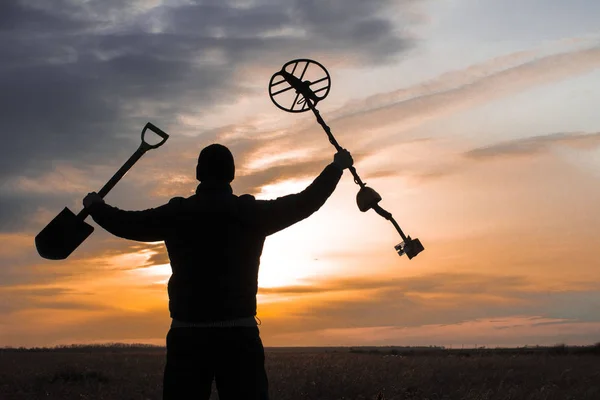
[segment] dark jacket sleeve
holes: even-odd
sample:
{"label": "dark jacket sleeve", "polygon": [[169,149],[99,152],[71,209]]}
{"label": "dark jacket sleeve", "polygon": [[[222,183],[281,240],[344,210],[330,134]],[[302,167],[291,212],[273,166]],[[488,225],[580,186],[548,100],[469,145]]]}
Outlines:
{"label": "dark jacket sleeve", "polygon": [[116,236],[127,239],[145,242],[161,241],[165,239],[174,221],[177,202],[177,197],[168,203],[159,207],[140,211],[127,211],[116,208],[107,204],[96,204],[91,208],[90,213],[95,222],[107,231]]}
{"label": "dark jacket sleeve", "polygon": [[257,201],[259,223],[263,228],[266,235],[270,235],[294,224],[306,218],[318,210],[332,194],[343,174],[343,170],[330,163],[313,182],[305,189],[300,193],[284,196],[273,200]]}

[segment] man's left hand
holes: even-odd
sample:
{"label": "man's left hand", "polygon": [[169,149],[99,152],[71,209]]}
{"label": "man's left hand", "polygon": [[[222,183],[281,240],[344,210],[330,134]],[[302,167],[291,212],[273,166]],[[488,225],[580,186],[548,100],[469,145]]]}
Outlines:
{"label": "man's left hand", "polygon": [[83,205],[85,208],[89,208],[95,205],[96,204],[103,204],[104,202],[103,198],[97,193],[95,192],[90,192],[83,200]]}

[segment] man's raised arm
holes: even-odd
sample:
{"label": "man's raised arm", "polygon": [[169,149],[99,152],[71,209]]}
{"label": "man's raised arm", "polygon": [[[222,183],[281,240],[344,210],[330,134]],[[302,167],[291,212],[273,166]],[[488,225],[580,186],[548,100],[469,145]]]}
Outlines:
{"label": "man's raised arm", "polygon": [[159,207],[140,211],[125,211],[106,204],[102,198],[96,193],[92,192],[84,198],[84,207],[89,208],[90,214],[96,223],[109,232],[116,236],[127,239],[145,242],[161,241],[164,240],[173,221],[177,198],[173,199],[168,203]]}
{"label": "man's raised arm", "polygon": [[260,223],[265,229],[266,234],[270,235],[306,218],[314,213],[321,207],[334,191],[343,173],[343,170],[353,165],[353,158],[347,150],[344,149],[335,154],[333,162],[326,166],[319,176],[305,189],[299,193],[281,197],[274,200],[260,201],[258,203]]}

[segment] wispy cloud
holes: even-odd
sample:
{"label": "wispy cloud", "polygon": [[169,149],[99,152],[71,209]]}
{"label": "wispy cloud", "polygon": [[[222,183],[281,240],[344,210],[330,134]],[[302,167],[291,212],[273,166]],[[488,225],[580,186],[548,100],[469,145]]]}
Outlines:
{"label": "wispy cloud", "polygon": [[[370,290],[392,290],[403,293],[418,294],[491,294],[525,292],[544,290],[550,290],[549,286],[539,289],[540,282],[535,282],[525,276],[492,274],[458,273],[435,273],[420,276],[406,277],[394,279],[377,279],[365,277],[343,278],[328,280],[309,280],[301,285],[284,286],[268,288],[259,288],[259,294],[288,295],[321,294],[336,292]],[[589,290],[600,287],[595,283],[579,281],[575,284],[582,290]],[[556,283],[556,289],[564,288],[564,284]]]}
{"label": "wispy cloud", "polygon": [[[278,307],[285,307],[286,312],[270,324],[270,334],[274,335],[295,332],[313,333],[323,329],[367,328],[388,325],[407,328],[436,324],[451,325],[484,318],[496,317],[501,318],[517,314],[539,315],[549,318],[569,318],[584,322],[600,322],[590,312],[600,299],[598,285],[587,282],[572,282],[550,281],[545,283],[523,276],[494,274],[438,273],[414,277],[391,279],[344,279],[322,282],[313,282],[309,285],[267,289],[261,288],[260,293],[281,298],[281,303],[264,303],[260,307],[267,315],[276,311]],[[583,312],[568,311],[571,307],[587,310]],[[583,303],[579,298],[587,298],[589,303]],[[569,304],[569,307],[557,307],[561,304]]]}
{"label": "wispy cloud", "polygon": [[390,124],[398,125],[406,129],[432,119],[515,94],[531,88],[555,82],[600,68],[600,47],[595,47],[542,56],[538,58],[528,59],[529,54],[517,53],[509,64],[502,59],[497,66],[505,68],[493,68],[486,63],[482,67],[474,66],[463,71],[457,77],[451,74],[444,79],[418,85],[416,87],[375,96],[373,100],[365,99],[362,103],[362,107],[355,106],[355,111],[330,121],[342,138],[346,136],[354,135],[358,129],[362,131],[377,128]]}
{"label": "wispy cloud", "polygon": [[[324,329],[311,332],[311,336],[315,338],[317,345],[350,346],[358,342],[368,345],[381,345],[424,346],[435,344],[444,346],[472,348],[482,346],[521,346],[534,344],[545,345],[553,345],[565,342],[565,337],[570,337],[568,344],[592,344],[600,331],[600,322],[583,322],[571,319],[546,318],[539,316],[530,316],[516,315],[499,319],[479,318],[474,320],[450,324],[431,324],[415,327],[381,326],[357,328]],[[275,336],[274,340],[285,340],[289,343],[299,339],[301,335],[289,334],[287,335]]]}
{"label": "wispy cloud", "polygon": [[[402,138],[403,131],[429,120],[515,94],[537,86],[553,83],[600,67],[600,47],[587,48],[550,54],[544,52],[527,51],[507,55],[458,71],[445,74],[433,80],[404,89],[377,95],[351,103],[329,113],[327,120],[341,144],[351,139],[353,153],[374,154],[387,146],[413,143],[415,139],[411,137]],[[323,157],[328,148],[320,128],[314,124],[303,124],[288,128],[285,135],[277,135],[256,148],[255,152],[267,144],[272,148],[284,148],[294,144],[296,149],[323,149],[313,152],[313,161]],[[444,167],[429,167],[421,165],[417,168],[380,168],[376,170],[365,170],[370,177],[404,176],[416,182],[423,182],[453,174],[456,160],[449,159]],[[594,145],[595,134],[566,133],[551,135],[546,139],[532,139],[530,143],[511,144],[507,148],[515,152],[526,147],[535,151],[547,148],[552,142],[573,146]],[[277,167],[292,174],[301,173],[304,167],[313,163],[301,163],[296,171],[297,160],[285,160]],[[251,171],[256,177],[257,184],[243,185],[254,190],[261,185],[274,183],[267,174],[260,176],[263,172]],[[363,133],[371,129],[379,129],[391,125],[396,127],[386,133],[380,132],[377,138]],[[253,137],[246,137],[238,143],[239,147],[252,146]],[[484,153],[483,149],[478,149],[466,155],[475,158]],[[303,137],[302,143],[292,142],[289,138]],[[287,174],[283,173],[277,181],[284,180]]]}
{"label": "wispy cloud", "polygon": [[464,153],[465,157],[475,160],[484,160],[503,157],[519,157],[537,155],[545,153],[551,150],[553,146],[566,146],[579,149],[588,149],[600,146],[600,133],[557,133],[517,139],[471,150]]}
{"label": "wispy cloud", "polygon": [[0,287],[0,313],[4,318],[13,313],[23,311],[30,309],[51,310],[93,310],[106,309],[106,307],[85,299],[88,293],[71,288],[51,286],[50,287],[38,286],[38,287],[26,285],[19,287]]}
{"label": "wispy cloud", "polygon": [[[61,344],[100,342],[126,342],[130,341],[143,342],[159,342],[164,345],[164,336],[168,326],[168,315],[165,310],[129,311],[109,309],[84,310],[56,310],[52,312],[42,309],[34,309],[25,314],[11,315],[10,326],[7,319],[0,318],[0,325],[3,329],[2,336],[3,346],[51,346]],[[31,318],[35,318],[37,329],[33,330],[21,328],[25,324],[31,326]],[[85,338],[94,338],[89,341]],[[43,337],[39,336],[42,331]]]}

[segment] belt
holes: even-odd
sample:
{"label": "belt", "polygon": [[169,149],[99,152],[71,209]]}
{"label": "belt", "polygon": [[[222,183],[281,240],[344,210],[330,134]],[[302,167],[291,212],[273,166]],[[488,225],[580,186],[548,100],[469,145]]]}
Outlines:
{"label": "belt", "polygon": [[228,320],[220,321],[198,322],[191,322],[183,321],[172,319],[171,328],[199,327],[256,327],[258,324],[254,316],[246,317]]}

